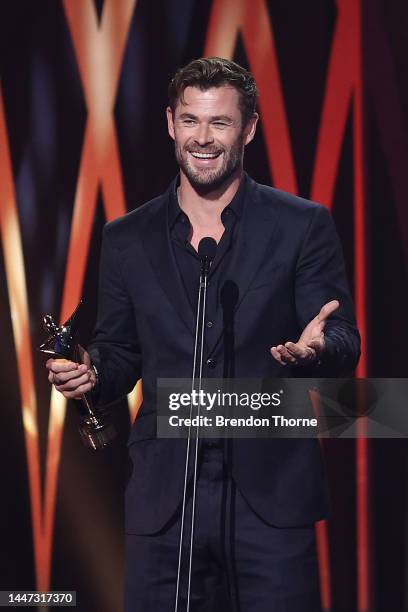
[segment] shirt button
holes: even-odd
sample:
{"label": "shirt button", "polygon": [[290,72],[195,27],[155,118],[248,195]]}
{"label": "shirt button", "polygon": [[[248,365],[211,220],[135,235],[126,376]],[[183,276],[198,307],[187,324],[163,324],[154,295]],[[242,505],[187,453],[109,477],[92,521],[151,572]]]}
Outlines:
{"label": "shirt button", "polygon": [[212,321],[207,321],[206,325],[207,325],[208,328],[212,328],[214,324],[213,323]]}
{"label": "shirt button", "polygon": [[215,359],[210,358],[208,359],[207,359],[206,363],[209,368],[214,369],[216,367],[217,363]]}

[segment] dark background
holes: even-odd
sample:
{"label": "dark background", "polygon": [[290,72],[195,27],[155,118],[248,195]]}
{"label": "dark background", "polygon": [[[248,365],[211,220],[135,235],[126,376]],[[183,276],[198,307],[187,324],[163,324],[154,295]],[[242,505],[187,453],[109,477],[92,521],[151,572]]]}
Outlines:
{"label": "dark background", "polygon": [[[359,374],[374,377],[405,377],[407,336],[408,190],[408,5],[405,0],[347,0],[338,3],[327,0],[272,0],[252,3],[251,11],[266,5],[274,37],[299,195],[311,198],[311,186],[330,57],[340,10],[351,2],[362,12],[358,28],[361,55],[362,129],[362,157],[356,158],[355,90],[352,94],[338,164],[331,208],[342,240],[350,284],[357,301],[366,298],[359,324],[365,329],[364,365]],[[44,338],[40,323],[44,313],[60,314],[74,204],[89,109],[86,101],[74,44],[63,3],[58,0],[5,0],[0,5],[0,82],[25,265],[31,344],[23,349],[32,352],[37,403],[43,491],[50,395],[43,359],[37,348]],[[402,440],[376,440],[359,449],[355,441],[335,440],[325,445],[334,508],[328,527],[329,534],[332,611],[408,611],[407,552],[406,442]],[[163,191],[177,171],[165,121],[167,82],[178,67],[203,54],[213,2],[209,0],[138,0],[132,15],[113,109],[126,209],[130,211]],[[102,455],[91,455],[79,442],[76,412],[67,407],[58,477],[51,574],[48,587],[54,590],[78,590],[79,610],[120,611],[123,562],[123,493],[126,476],[126,438],[129,428],[127,405],[119,405],[115,418],[122,442]],[[0,352],[1,494],[0,589],[36,589],[36,577],[28,474],[15,342],[10,307],[10,280],[7,276],[4,251],[0,250]],[[105,221],[104,192],[99,187],[82,290],[85,303],[81,334],[84,345],[89,340],[95,316],[98,261],[102,228]],[[259,131],[246,153],[246,171],[259,182],[274,184],[268,157],[263,108]],[[355,172],[361,172],[364,187],[363,226],[355,227]],[[255,71],[243,36],[238,35],[233,59]],[[75,4],[92,5],[99,20],[105,7],[103,0],[67,0]],[[362,243],[365,268],[363,280],[354,273]],[[357,496],[362,494],[367,511],[357,520]],[[369,580],[361,576],[360,558],[368,560]],[[361,547],[360,529],[369,535],[367,554]],[[102,61],[93,72],[95,82],[107,67]],[[344,58],[346,74],[356,58]],[[368,469],[355,471],[366,460]],[[7,228],[3,223],[2,245]]]}

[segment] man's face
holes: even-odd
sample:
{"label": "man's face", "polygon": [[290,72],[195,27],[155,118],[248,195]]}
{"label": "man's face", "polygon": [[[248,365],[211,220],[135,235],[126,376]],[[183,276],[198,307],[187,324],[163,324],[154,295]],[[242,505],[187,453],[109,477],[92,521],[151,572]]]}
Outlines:
{"label": "man's face", "polygon": [[176,158],[181,170],[196,189],[208,191],[222,185],[232,176],[238,173],[242,166],[244,147],[254,137],[257,115],[255,115],[244,128],[239,104],[239,94],[235,88],[228,86],[215,87],[205,91],[189,86],[184,90],[184,103],[179,100],[173,117],[170,107],[167,111],[169,135],[174,139]]}

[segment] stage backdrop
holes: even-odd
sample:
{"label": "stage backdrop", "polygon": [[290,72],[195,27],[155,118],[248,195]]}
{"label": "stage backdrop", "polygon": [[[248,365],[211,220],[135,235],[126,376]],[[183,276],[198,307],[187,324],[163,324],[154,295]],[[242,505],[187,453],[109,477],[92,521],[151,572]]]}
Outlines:
{"label": "stage backdrop", "polygon": [[[325,204],[333,213],[343,245],[364,345],[358,375],[403,377],[407,375],[407,348],[408,176],[408,5],[405,0],[82,0],[3,0],[0,5],[0,226],[1,440],[2,460],[0,574],[0,589],[77,589],[80,611],[116,612],[120,610],[123,566],[123,493],[126,481],[126,438],[140,398],[137,390],[115,412],[121,443],[102,454],[91,454],[80,444],[74,408],[50,390],[39,345],[43,339],[41,316],[48,312],[63,321],[83,295],[86,305],[80,337],[86,346],[95,318],[99,251],[103,224],[162,192],[177,171],[165,124],[166,86],[176,68],[201,55],[229,56],[252,70],[259,84],[260,130],[246,152],[246,169],[257,180]],[[332,519],[317,526],[323,608],[340,612],[407,611],[407,554],[406,441],[335,440],[325,445],[333,504]]]}

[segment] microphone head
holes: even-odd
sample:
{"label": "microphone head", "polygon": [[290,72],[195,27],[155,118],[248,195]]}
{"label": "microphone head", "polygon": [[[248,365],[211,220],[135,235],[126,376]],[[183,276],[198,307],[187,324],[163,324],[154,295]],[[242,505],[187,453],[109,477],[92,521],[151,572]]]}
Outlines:
{"label": "microphone head", "polygon": [[217,247],[217,243],[213,238],[209,237],[205,237],[201,239],[201,240],[198,246],[198,252],[199,256],[202,261],[206,259],[207,260],[211,261],[215,258]]}

